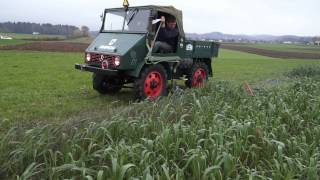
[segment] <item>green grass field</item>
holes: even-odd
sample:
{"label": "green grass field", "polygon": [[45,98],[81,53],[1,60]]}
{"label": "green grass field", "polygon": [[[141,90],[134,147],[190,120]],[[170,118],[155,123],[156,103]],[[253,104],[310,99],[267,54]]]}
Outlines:
{"label": "green grass field", "polygon": [[13,45],[17,45],[29,43],[35,41],[50,41],[55,40],[53,41],[60,40],[58,41],[67,39],[66,38],[65,36],[59,35],[46,35],[42,34],[38,35],[27,34],[9,33],[0,33],[2,35],[8,36],[14,38],[10,40],[6,40],[0,39],[0,46]]}
{"label": "green grass field", "polygon": [[[104,111],[111,107],[126,106],[132,99],[133,95],[131,89],[122,90],[117,96],[103,96],[94,91],[91,86],[91,73],[82,73],[74,69],[74,63],[82,63],[84,56],[80,53],[59,53],[8,51],[0,51],[0,66],[5,67],[0,73],[1,80],[0,83],[0,110],[0,117],[13,122],[61,122],[68,118],[75,116],[80,116],[89,112],[97,112],[101,114],[108,114]],[[284,60],[276,59],[233,51],[225,50],[221,50],[219,58],[215,60],[213,64],[214,70],[214,81],[222,80],[233,81],[239,83],[245,80],[251,83],[255,83],[262,80],[270,78],[277,78],[290,69],[307,64],[316,64],[320,61],[292,60]]]}
{"label": "green grass field", "polygon": [[241,82],[245,80],[249,82],[253,82],[260,81],[265,79],[278,78],[281,74],[294,68],[300,66],[311,64],[319,64],[319,60],[309,60],[287,59],[278,59],[246,53],[235,51],[220,49],[220,53],[219,58],[215,59],[213,63],[214,73],[214,79],[219,80],[229,80]]}
{"label": "green grass field", "polygon": [[16,45],[23,44],[30,42],[31,41],[24,40],[14,39],[10,40],[6,40],[0,39],[0,46],[12,45]]}
{"label": "green grass field", "polygon": [[110,107],[116,107],[126,103],[130,100],[129,93],[124,91],[116,97],[108,96],[102,96],[92,90],[91,85],[91,77],[89,73],[82,73],[74,69],[74,64],[83,61],[82,53],[57,53],[33,52],[1,51],[0,56],[0,66],[5,67],[0,73],[1,78],[0,85],[0,110],[1,108],[0,117],[13,121],[22,122],[38,122],[63,121],[70,117],[96,111],[103,112]]}
{"label": "green grass field", "polygon": [[[320,93],[319,89],[320,81],[319,60],[289,60],[277,59],[222,49],[219,57],[213,61],[214,77],[204,89],[188,89],[174,94],[155,102],[132,103],[132,90],[124,90],[115,96],[103,96],[92,90],[90,73],[83,73],[74,69],[74,64],[83,62],[83,53],[57,53],[22,51],[0,51],[0,95],[0,179],[109,179],[128,179],[132,177],[140,179],[265,179],[319,179],[320,156],[319,152],[320,128],[319,121]],[[265,80],[288,78],[289,84],[274,87],[264,86]],[[254,85],[255,97],[249,96],[240,84],[245,80]],[[284,73],[306,65],[314,68],[297,69],[291,72],[290,77],[284,77]]]}

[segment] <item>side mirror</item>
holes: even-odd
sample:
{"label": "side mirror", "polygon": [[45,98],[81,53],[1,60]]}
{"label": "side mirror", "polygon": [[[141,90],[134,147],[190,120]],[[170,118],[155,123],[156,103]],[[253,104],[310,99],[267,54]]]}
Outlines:
{"label": "side mirror", "polygon": [[101,21],[103,21],[104,17],[104,13],[103,12],[100,16]]}

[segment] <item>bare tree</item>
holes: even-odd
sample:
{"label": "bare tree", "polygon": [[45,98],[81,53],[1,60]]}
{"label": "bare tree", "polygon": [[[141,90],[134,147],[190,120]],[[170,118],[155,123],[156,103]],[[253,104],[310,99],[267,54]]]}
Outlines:
{"label": "bare tree", "polygon": [[81,33],[83,32],[78,29],[77,29],[72,32],[72,36],[69,38],[75,38],[82,37],[83,34]]}

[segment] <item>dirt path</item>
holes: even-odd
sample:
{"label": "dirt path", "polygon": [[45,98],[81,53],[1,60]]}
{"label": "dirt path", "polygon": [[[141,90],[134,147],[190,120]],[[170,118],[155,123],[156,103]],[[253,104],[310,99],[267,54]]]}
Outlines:
{"label": "dirt path", "polygon": [[[32,43],[17,45],[2,46],[1,45],[0,50],[29,50],[36,51],[57,52],[84,52],[86,48],[87,48],[89,44],[83,43],[61,42],[34,42]],[[273,50],[261,49],[250,47],[242,45],[230,44],[223,44],[222,43],[221,48],[249,53],[254,54],[270,57],[276,58],[291,59],[320,59],[320,53],[293,52],[277,51]]]}
{"label": "dirt path", "polygon": [[276,58],[291,59],[320,59],[320,55],[319,53],[315,53],[297,52],[293,52],[277,51],[273,50],[261,49],[249,47],[242,45],[236,45],[226,44],[222,44],[221,47],[222,48],[230,50],[234,50],[248,53],[260,55],[270,57]]}

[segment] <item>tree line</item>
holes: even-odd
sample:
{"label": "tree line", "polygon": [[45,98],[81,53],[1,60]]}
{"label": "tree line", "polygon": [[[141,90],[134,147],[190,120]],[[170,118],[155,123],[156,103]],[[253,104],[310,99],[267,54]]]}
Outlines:
{"label": "tree line", "polygon": [[31,34],[34,32],[37,32],[41,34],[56,35],[63,35],[69,37],[89,36],[89,29],[87,26],[83,26],[80,28],[70,25],[63,25],[59,24],[57,25],[53,25],[49,23],[40,24],[40,23],[19,22],[2,22],[4,23],[0,23],[0,32],[12,33],[16,33]]}

